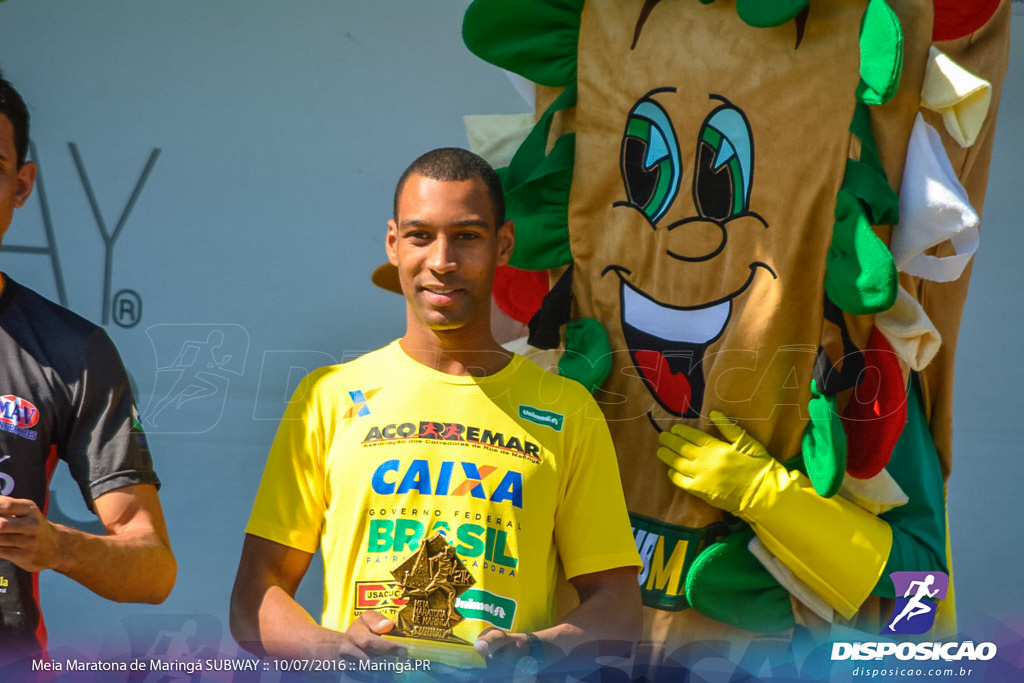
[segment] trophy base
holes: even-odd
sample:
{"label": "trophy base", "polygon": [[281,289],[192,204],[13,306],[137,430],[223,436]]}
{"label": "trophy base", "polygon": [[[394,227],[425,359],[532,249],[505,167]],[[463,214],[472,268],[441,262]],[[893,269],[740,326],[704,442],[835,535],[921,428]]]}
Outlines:
{"label": "trophy base", "polygon": [[384,639],[401,644],[407,650],[406,659],[421,659],[457,668],[486,668],[486,660],[468,644],[451,643],[399,636],[383,635]]}

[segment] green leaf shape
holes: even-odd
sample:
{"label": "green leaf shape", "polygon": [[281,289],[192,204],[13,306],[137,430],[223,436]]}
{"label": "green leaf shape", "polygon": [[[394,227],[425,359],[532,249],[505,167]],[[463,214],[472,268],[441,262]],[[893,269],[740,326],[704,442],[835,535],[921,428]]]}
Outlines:
{"label": "green leaf shape", "polygon": [[590,318],[582,318],[568,322],[566,329],[565,351],[558,364],[559,374],[578,381],[592,393],[605,381],[611,369],[612,355],[607,333],[603,327],[597,320]]}
{"label": "green leaf shape", "polygon": [[812,397],[808,404],[810,419],[803,434],[801,451],[803,467],[816,492],[823,497],[831,497],[837,493],[841,485],[845,472],[847,456],[846,435],[837,411],[835,397],[825,397],[818,389],[816,382],[812,378],[811,385]]}
{"label": "green leaf shape", "polygon": [[737,12],[740,18],[748,25],[758,28],[766,28],[778,26],[791,20],[807,7],[809,0],[736,0]]}
{"label": "green leaf shape", "polygon": [[860,38],[860,81],[856,93],[858,99],[863,102],[875,105],[887,103],[898,90],[901,75],[903,59],[903,31],[898,17],[885,0],[870,0],[862,18]]}
{"label": "green leaf shape", "polygon": [[474,0],[467,9],[463,21],[462,31],[464,43],[471,52],[490,63],[518,74],[540,85],[559,87],[576,81],[577,51],[583,0]]}
{"label": "green leaf shape", "polygon": [[842,188],[864,203],[868,220],[874,225],[896,225],[899,221],[899,204],[898,195],[888,182],[884,173],[880,174],[872,167],[861,161],[849,159],[847,163]]}
{"label": "green leaf shape", "polygon": [[841,188],[837,194],[835,218],[831,243],[826,256],[827,269],[824,283],[826,293],[842,310],[858,315],[878,313],[889,309],[895,301],[898,289],[897,270],[890,251],[884,243],[875,233],[862,203],[848,191]]}
{"label": "green leaf shape", "polygon": [[844,178],[843,188],[849,191],[864,203],[869,220],[875,225],[884,224],[894,225],[899,222],[898,195],[889,183],[876,143],[871,123],[870,106],[859,101],[855,106],[854,114],[848,130],[861,141],[860,160],[848,160]]}
{"label": "green leaf shape", "polygon": [[506,190],[506,214],[515,224],[515,246],[509,265],[525,270],[544,270],[566,265],[572,261],[568,230],[568,203],[573,173],[574,135],[566,135],[558,140],[552,152],[538,168],[538,173],[530,180],[511,190]]}
{"label": "green leaf shape", "polygon": [[750,552],[747,547],[754,534],[748,530],[735,533],[708,547],[696,558],[686,577],[685,588],[687,599],[698,612],[713,619],[750,631],[762,633],[773,633],[788,630],[795,622],[789,592],[772,576]]}

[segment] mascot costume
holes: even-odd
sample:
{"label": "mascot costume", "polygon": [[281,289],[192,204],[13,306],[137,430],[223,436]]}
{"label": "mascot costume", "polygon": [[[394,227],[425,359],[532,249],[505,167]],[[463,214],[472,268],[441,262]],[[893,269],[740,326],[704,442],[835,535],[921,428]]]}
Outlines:
{"label": "mascot costume", "polygon": [[[711,638],[742,639],[804,627],[827,635],[849,627],[879,634],[892,610],[894,571],[951,571],[946,532],[945,481],[950,473],[953,357],[985,192],[999,92],[1008,56],[1010,0],[474,0],[464,18],[463,39],[474,54],[535,84],[537,119],[501,173],[517,236],[514,267],[550,273],[551,289],[530,321],[530,344],[563,350],[557,369],[591,387],[611,426],[638,549],[645,563],[639,578],[645,605],[645,639],[670,652],[687,642]],[[930,634],[939,638],[955,630],[949,594]],[[514,308],[515,287],[494,292],[502,308]]]}

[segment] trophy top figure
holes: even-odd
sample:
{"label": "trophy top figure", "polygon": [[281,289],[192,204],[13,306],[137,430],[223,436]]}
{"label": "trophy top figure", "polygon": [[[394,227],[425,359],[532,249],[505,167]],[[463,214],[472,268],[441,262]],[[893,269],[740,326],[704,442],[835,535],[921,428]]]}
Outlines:
{"label": "trophy top figure", "polygon": [[396,615],[394,635],[456,643],[468,642],[452,634],[453,628],[464,619],[455,606],[455,598],[474,584],[475,580],[442,533],[437,532],[392,571],[392,575],[402,587],[402,597],[409,601]]}

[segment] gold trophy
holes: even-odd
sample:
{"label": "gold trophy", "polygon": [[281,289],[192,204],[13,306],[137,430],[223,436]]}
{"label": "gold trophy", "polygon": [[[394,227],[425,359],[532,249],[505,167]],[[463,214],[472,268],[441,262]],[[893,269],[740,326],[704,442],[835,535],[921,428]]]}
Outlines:
{"label": "gold trophy", "polygon": [[464,619],[455,606],[455,598],[474,584],[475,580],[442,534],[439,532],[420,544],[419,548],[390,573],[402,588],[401,596],[409,601],[396,613],[394,630],[384,637],[400,642],[407,650],[409,659],[425,659],[459,668],[486,667],[486,662],[469,642],[453,634],[453,628]]}

